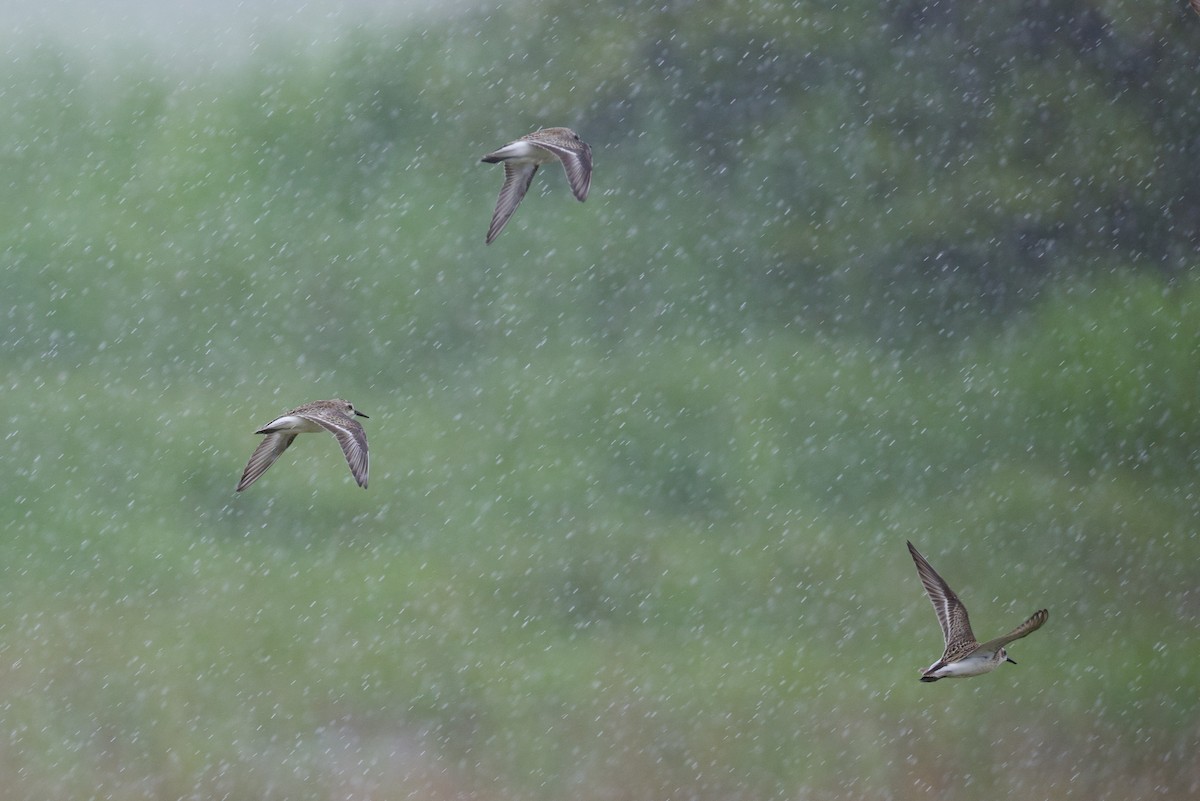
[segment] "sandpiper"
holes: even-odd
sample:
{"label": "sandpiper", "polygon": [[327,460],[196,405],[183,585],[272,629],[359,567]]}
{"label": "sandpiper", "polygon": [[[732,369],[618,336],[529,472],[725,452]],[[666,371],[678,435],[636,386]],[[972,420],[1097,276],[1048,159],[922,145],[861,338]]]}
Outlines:
{"label": "sandpiper", "polygon": [[327,431],[333,434],[342,448],[350,470],[358,485],[365,489],[368,484],[369,459],[367,439],[363,427],[353,416],[369,418],[348,401],[340,399],[314,401],[295,408],[275,419],[254,433],[266,435],[250,458],[235,491],[241,492],[256,481],[292,443],[298,434]]}
{"label": "sandpiper", "polygon": [[1011,642],[1024,637],[1041,627],[1048,619],[1048,609],[1039,610],[1011,632],[982,644],[977,642],[970,626],[967,610],[944,580],[910,542],[906,542],[926,591],[935,609],[945,640],[945,650],[943,656],[923,672],[920,681],[933,682],[942,678],[976,676],[992,671],[1005,661],[1015,663],[1008,655],[1004,646]]}
{"label": "sandpiper", "polygon": [[557,160],[562,162],[572,191],[579,201],[585,201],[589,192],[592,169],[592,156],[590,147],[573,131],[567,128],[557,127],[537,130],[481,158],[481,163],[504,163],[505,177],[486,238],[486,244],[491,244],[499,235],[525,195],[539,167]]}

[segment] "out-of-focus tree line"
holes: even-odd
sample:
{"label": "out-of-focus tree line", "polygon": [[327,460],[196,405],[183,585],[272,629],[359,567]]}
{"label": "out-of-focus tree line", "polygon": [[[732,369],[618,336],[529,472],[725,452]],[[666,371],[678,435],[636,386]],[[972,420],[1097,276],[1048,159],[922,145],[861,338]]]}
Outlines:
{"label": "out-of-focus tree line", "polygon": [[[851,309],[867,309],[853,320],[882,335],[917,328],[947,334],[1022,309],[1048,280],[1117,268],[1176,275],[1191,268],[1200,242],[1200,181],[1196,180],[1200,140],[1200,23],[1182,3],[1014,0],[984,3],[914,2],[895,3],[719,2],[646,4],[550,2],[528,18],[524,41],[486,40],[505,77],[485,75],[518,106],[530,100],[568,105],[557,93],[589,105],[579,125],[598,141],[625,145],[650,139],[672,152],[671,168],[704,177],[716,228],[733,221],[734,237],[720,264],[730,285],[786,320],[837,322]],[[621,181],[640,189],[675,180],[629,158]],[[573,68],[549,57],[566,46],[571,50]]]}
{"label": "out-of-focus tree line", "polygon": [[[4,130],[5,217],[27,223],[9,229],[10,257],[35,290],[69,264],[111,266],[108,284],[136,283],[155,310],[178,303],[157,262],[192,268],[251,271],[289,245],[317,266],[358,247],[359,258],[422,259],[417,269],[373,284],[373,297],[409,295],[436,273],[442,305],[418,304],[407,339],[491,341],[489,294],[515,296],[528,287],[482,283],[462,266],[477,238],[466,220],[487,214],[496,178],[474,163],[476,155],[540,125],[568,124],[596,149],[596,198],[555,237],[545,233],[536,252],[554,248],[564,271],[587,279],[536,289],[535,305],[561,320],[561,336],[621,336],[704,322],[734,333],[750,327],[848,333],[887,343],[956,338],[1027,308],[1049,282],[1130,269],[1173,278],[1191,269],[1200,239],[1200,183],[1195,177],[1200,138],[1200,22],[1180,3],[1003,0],[989,3],[826,4],[813,2],[588,3],[554,1],[451,14],[415,28],[359,30],[299,54],[290,40],[268,41],[244,60],[181,78],[135,57],[100,67],[43,44],[17,53],[7,79],[10,116]],[[188,304],[225,305],[231,284],[187,281]],[[69,316],[80,320],[100,313],[85,302]],[[502,244],[486,253],[490,261],[522,246]]]}

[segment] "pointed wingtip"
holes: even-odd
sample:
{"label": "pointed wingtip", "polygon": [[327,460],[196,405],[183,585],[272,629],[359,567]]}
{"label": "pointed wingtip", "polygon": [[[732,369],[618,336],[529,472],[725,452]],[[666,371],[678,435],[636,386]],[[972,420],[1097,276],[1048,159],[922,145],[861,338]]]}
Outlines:
{"label": "pointed wingtip", "polygon": [[918,565],[922,562],[926,561],[923,555],[922,555],[911,541],[906,540],[906,545],[911,557]]}

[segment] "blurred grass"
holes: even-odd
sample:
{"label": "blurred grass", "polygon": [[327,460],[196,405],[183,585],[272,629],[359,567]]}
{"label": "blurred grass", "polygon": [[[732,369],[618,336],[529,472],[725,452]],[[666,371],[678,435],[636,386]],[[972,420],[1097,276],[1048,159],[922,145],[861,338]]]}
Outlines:
{"label": "blurred grass", "polygon": [[[493,247],[481,243],[499,177],[472,155],[522,131],[474,109],[443,120],[456,84],[414,79],[406,65],[438,63],[438,36],[406,52],[366,35],[315,61],[268,56],[229,75],[176,84],[135,58],[115,74],[91,72],[71,54],[38,48],[4,75],[14,121],[3,128],[4,417],[0,616],[1,773],[12,798],[509,798],[919,797],[948,788],[1062,798],[1186,797],[1195,785],[1197,565],[1197,282],[1131,275],[1058,285],[1003,330],[912,350],[804,329],[753,302],[736,277],[759,233],[704,192],[703,176],[665,168],[663,145],[598,143],[594,197],[580,206],[552,173]],[[942,646],[902,542],[915,540],[969,602],[980,632],[998,630],[1045,604],[1053,613],[1046,630],[1014,647],[1020,665],[971,683],[921,686],[915,676]],[[333,442],[304,438],[248,493],[232,492],[260,424],[300,401],[341,395],[371,414],[372,488],[356,489]],[[668,175],[659,186],[629,180],[650,165]],[[547,117],[564,113],[568,100],[543,97]]]}

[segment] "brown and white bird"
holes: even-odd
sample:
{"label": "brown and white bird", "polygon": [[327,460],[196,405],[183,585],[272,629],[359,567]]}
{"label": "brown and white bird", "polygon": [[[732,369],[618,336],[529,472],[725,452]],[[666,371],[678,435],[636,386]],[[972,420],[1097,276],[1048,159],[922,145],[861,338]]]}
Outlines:
{"label": "brown and white bird", "polygon": [[485,241],[489,245],[496,239],[526,194],[539,166],[561,160],[574,196],[581,202],[586,200],[589,191],[592,171],[592,149],[573,131],[567,128],[556,127],[537,130],[482,157],[482,163],[504,163],[505,175]]}
{"label": "brown and white bird", "polygon": [[241,492],[256,481],[292,443],[299,434],[327,431],[334,435],[342,449],[350,470],[358,485],[365,489],[368,484],[369,461],[368,446],[364,429],[354,416],[369,418],[348,401],[340,399],[314,401],[295,408],[273,420],[254,433],[266,435],[250,457],[235,491]]}
{"label": "brown and white bird", "polygon": [[942,678],[976,676],[992,671],[1005,661],[1015,663],[1008,655],[1005,647],[1008,643],[1024,637],[1041,627],[1049,617],[1045,608],[1036,612],[1022,624],[1007,634],[981,644],[976,641],[969,622],[967,610],[947,584],[910,542],[906,543],[929,598],[935,609],[945,640],[945,651],[940,659],[922,672],[921,682],[933,682]]}

